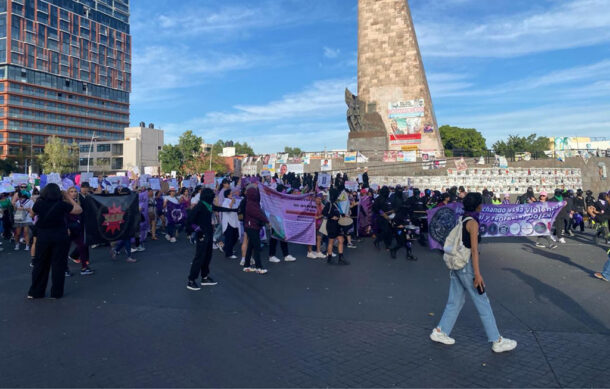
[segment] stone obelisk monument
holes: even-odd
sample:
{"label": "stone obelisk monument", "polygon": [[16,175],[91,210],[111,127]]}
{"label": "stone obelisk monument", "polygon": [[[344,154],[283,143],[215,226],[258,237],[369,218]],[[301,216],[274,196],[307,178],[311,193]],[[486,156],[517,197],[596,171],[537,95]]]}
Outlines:
{"label": "stone obelisk monument", "polygon": [[346,90],[347,113],[350,129],[348,148],[352,150],[418,150],[424,153],[435,153],[437,157],[443,154],[443,149],[434,112],[432,101],[412,19],[407,0],[358,0],[358,97]]}

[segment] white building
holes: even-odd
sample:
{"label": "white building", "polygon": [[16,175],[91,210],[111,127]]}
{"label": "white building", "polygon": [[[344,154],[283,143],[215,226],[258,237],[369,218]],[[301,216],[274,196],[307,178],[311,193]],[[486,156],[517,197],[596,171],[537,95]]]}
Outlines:
{"label": "white building", "polygon": [[143,173],[146,167],[160,167],[159,152],[162,148],[164,144],[164,134],[163,130],[155,129],[153,123],[147,128],[143,122],[137,127],[125,128],[124,139],[116,141],[101,141],[85,142],[79,143],[79,160],[80,170],[84,172],[89,171],[97,173],[114,173],[124,171],[136,167]]}

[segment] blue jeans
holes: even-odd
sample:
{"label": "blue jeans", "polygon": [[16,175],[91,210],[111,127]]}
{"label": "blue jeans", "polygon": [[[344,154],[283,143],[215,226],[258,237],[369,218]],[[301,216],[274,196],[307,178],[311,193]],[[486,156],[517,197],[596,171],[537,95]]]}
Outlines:
{"label": "blue jeans", "polygon": [[469,294],[478,312],[488,338],[490,342],[496,341],[500,338],[495,319],[487,294],[480,295],[473,284],[474,274],[472,264],[470,261],[464,268],[456,271],[450,271],[450,284],[448,301],[438,327],[442,331],[449,335],[465,302],[466,293]]}
{"label": "blue jeans", "polygon": [[119,242],[115,247],[114,249],[117,254],[120,254],[121,249],[125,248],[128,258],[131,257],[131,239],[120,240]]}
{"label": "blue jeans", "polygon": [[610,258],[605,264],[603,269],[602,274],[606,279],[610,280]]}

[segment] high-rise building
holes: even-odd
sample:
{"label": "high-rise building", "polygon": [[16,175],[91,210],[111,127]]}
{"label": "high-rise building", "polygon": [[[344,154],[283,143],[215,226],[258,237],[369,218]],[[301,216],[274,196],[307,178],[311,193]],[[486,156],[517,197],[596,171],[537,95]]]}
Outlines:
{"label": "high-rise building", "polygon": [[73,143],[89,140],[94,136],[99,140],[124,139],[124,128],[129,127],[129,95],[131,87],[131,41],[129,21],[129,0],[0,0],[0,158],[24,156],[28,157],[41,153],[47,138],[54,135]]}

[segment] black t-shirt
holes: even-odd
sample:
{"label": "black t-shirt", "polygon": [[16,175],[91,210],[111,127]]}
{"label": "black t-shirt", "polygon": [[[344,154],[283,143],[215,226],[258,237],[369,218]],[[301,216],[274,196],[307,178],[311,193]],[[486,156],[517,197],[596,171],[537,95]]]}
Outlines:
{"label": "black t-shirt", "polygon": [[73,205],[62,200],[54,202],[42,199],[38,199],[34,205],[33,209],[34,213],[38,215],[38,219],[36,225],[37,228],[42,229],[66,229],[66,216],[73,210]]}

